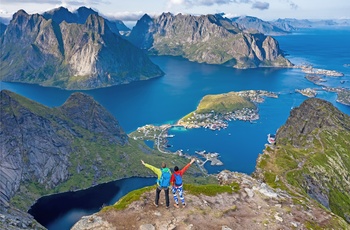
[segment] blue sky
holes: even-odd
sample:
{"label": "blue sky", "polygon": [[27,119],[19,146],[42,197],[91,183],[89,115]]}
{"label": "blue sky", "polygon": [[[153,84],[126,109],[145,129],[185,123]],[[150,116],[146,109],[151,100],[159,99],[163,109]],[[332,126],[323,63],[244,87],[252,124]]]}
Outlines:
{"label": "blue sky", "polygon": [[315,19],[329,19],[350,18],[350,0],[249,0],[50,0],[46,1],[40,0],[0,0],[0,17],[10,17],[21,8],[30,14],[40,13],[62,6],[67,8],[72,11],[81,6],[90,7],[100,13],[100,15],[116,18],[125,21],[135,21],[140,18],[143,14],[156,15],[166,12],[198,15],[203,14],[225,13],[228,17],[247,15],[254,16],[264,20],[272,20],[280,18]]}

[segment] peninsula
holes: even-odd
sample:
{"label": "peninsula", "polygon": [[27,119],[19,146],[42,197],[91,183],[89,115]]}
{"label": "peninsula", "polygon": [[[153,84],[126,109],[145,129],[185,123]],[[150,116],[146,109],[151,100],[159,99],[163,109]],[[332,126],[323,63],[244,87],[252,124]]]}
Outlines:
{"label": "peninsula", "polygon": [[278,98],[277,94],[262,90],[247,90],[249,91],[232,92],[214,95],[208,95],[202,98],[196,110],[181,118],[177,123],[178,126],[182,126],[186,128],[198,128],[202,127],[211,129],[212,130],[219,130],[228,126],[228,121],[234,120],[253,121],[259,119],[258,109],[257,108],[256,103],[261,103],[264,101],[264,97],[269,97]]}

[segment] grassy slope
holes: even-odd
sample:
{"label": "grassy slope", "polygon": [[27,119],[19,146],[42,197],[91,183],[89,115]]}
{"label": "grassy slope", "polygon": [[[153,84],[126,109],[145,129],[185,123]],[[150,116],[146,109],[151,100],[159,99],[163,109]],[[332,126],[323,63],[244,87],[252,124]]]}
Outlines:
{"label": "grassy slope", "polygon": [[318,137],[313,140],[313,148],[305,148],[307,149],[296,148],[289,144],[283,145],[277,145],[275,149],[268,148],[264,151],[269,154],[263,154],[258,161],[257,168],[263,169],[264,179],[270,186],[287,190],[293,194],[307,196],[307,191],[305,177],[310,176],[317,185],[322,188],[322,192],[329,197],[329,204],[331,211],[342,217],[346,215],[350,215],[350,185],[349,181],[350,163],[350,132],[344,131],[334,132],[314,130],[312,134]]}
{"label": "grassy slope", "polygon": [[[221,193],[227,193],[238,192],[239,190],[239,184],[235,183],[234,183],[230,185],[223,185],[223,186],[215,184],[198,185],[192,184],[184,184],[184,188],[188,194],[199,195],[201,194],[209,196],[214,196]],[[130,204],[134,201],[139,200],[144,193],[155,189],[155,186],[150,186],[135,190],[129,193],[123,197],[113,205],[111,206],[106,207],[102,210],[103,212],[108,211],[112,209],[118,210],[122,210],[124,209]]]}
{"label": "grassy slope", "polygon": [[246,99],[237,95],[234,91],[229,93],[213,95],[207,95],[203,97],[198,106],[196,112],[199,113],[207,113],[212,111],[213,110],[218,113],[224,114],[230,112],[237,110],[243,109],[244,108],[248,108],[255,109],[256,107],[253,103]]}

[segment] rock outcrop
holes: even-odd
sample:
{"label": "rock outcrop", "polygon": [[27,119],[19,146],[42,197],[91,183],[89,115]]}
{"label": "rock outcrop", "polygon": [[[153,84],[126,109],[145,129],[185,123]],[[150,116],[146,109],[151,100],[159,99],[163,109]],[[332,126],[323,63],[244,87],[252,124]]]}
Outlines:
{"label": "rock outcrop", "polygon": [[[335,217],[329,212],[318,206],[316,202],[305,201],[305,203],[294,202],[293,196],[281,190],[276,190],[250,176],[244,174],[226,171],[222,171],[217,176],[219,183],[218,190],[216,195],[207,195],[205,189],[212,190],[214,187],[208,188],[199,186],[194,189],[188,185],[184,187],[186,203],[186,207],[178,209],[173,206],[173,199],[171,199],[170,208],[166,210],[165,205],[164,196],[160,197],[160,206],[156,208],[153,204],[154,198],[154,190],[141,194],[140,199],[131,203],[124,209],[118,210],[117,206],[104,209],[100,212],[92,215],[84,217],[72,227],[72,230],[95,229],[223,229],[227,230],[232,229],[306,229],[311,226],[325,229],[329,228],[342,229],[345,225],[341,218]],[[232,186],[233,192],[220,192],[220,187]],[[240,188],[236,190],[234,185]],[[123,198],[127,200],[128,196]]]}
{"label": "rock outcrop", "polygon": [[260,34],[252,34],[243,32],[238,25],[230,20],[219,15],[203,15],[199,16],[185,15],[180,14],[176,15],[169,13],[164,13],[155,19],[145,14],[139,21],[128,36],[127,39],[137,46],[148,51],[150,54],[181,56],[190,60],[202,63],[215,64],[220,64],[237,68],[253,68],[263,66],[291,67],[292,65],[283,55],[276,40],[271,37]]}
{"label": "rock outcrop", "polygon": [[124,39],[111,31],[105,20],[97,14],[90,14],[84,24],[68,23],[64,21],[59,24],[51,19],[47,20],[39,14],[29,15],[21,9],[14,16],[0,40],[0,80],[7,81],[33,83],[70,89],[89,89],[129,83],[135,81],[158,77],[164,74],[157,65],[151,62],[147,55]]}

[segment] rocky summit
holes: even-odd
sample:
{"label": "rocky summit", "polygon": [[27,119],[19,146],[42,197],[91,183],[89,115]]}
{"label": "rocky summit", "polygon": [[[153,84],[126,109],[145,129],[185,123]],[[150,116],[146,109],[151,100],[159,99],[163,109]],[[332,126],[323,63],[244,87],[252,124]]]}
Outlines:
{"label": "rocky summit", "polygon": [[13,17],[0,39],[0,80],[5,81],[33,83],[69,89],[90,89],[128,83],[160,76],[164,74],[157,65],[151,62],[147,55],[120,36],[112,32],[104,18],[96,14],[90,14],[83,24],[62,22],[58,23],[51,19],[46,19],[42,15],[36,14],[30,15],[20,9]]}
{"label": "rocky summit", "polygon": [[321,229],[346,229],[346,225],[342,219],[333,215],[328,211],[320,207],[316,202],[305,200],[295,201],[293,195],[281,190],[274,189],[264,183],[244,174],[226,171],[222,171],[217,175],[218,185],[214,186],[198,186],[184,185],[186,204],[184,209],[180,203],[179,208],[173,206],[173,199],[170,200],[170,208],[166,210],[164,197],[161,195],[159,208],[154,206],[154,187],[142,193],[137,200],[128,204],[127,208],[119,208],[124,201],[134,199],[136,194],[131,194],[124,197],[112,207],[105,208],[98,213],[84,217],[72,227],[72,230],[101,229],[147,229],[151,230],[162,229],[199,229],[220,229],[224,230],[243,229],[283,229],[287,230],[298,229],[315,229],[314,227]]}
{"label": "rocky summit", "polygon": [[169,13],[164,13],[158,17],[152,18],[146,14],[140,19],[132,30],[127,39],[137,46],[148,51],[149,53],[157,55],[166,55],[181,56],[192,61],[211,64],[219,64],[237,68],[251,68],[271,66],[280,67],[289,67],[293,65],[284,57],[283,53],[280,49],[278,43],[274,38],[258,33],[248,33],[243,31],[238,24],[233,22],[229,19],[219,15],[205,15],[197,16],[180,14],[176,15]]}

